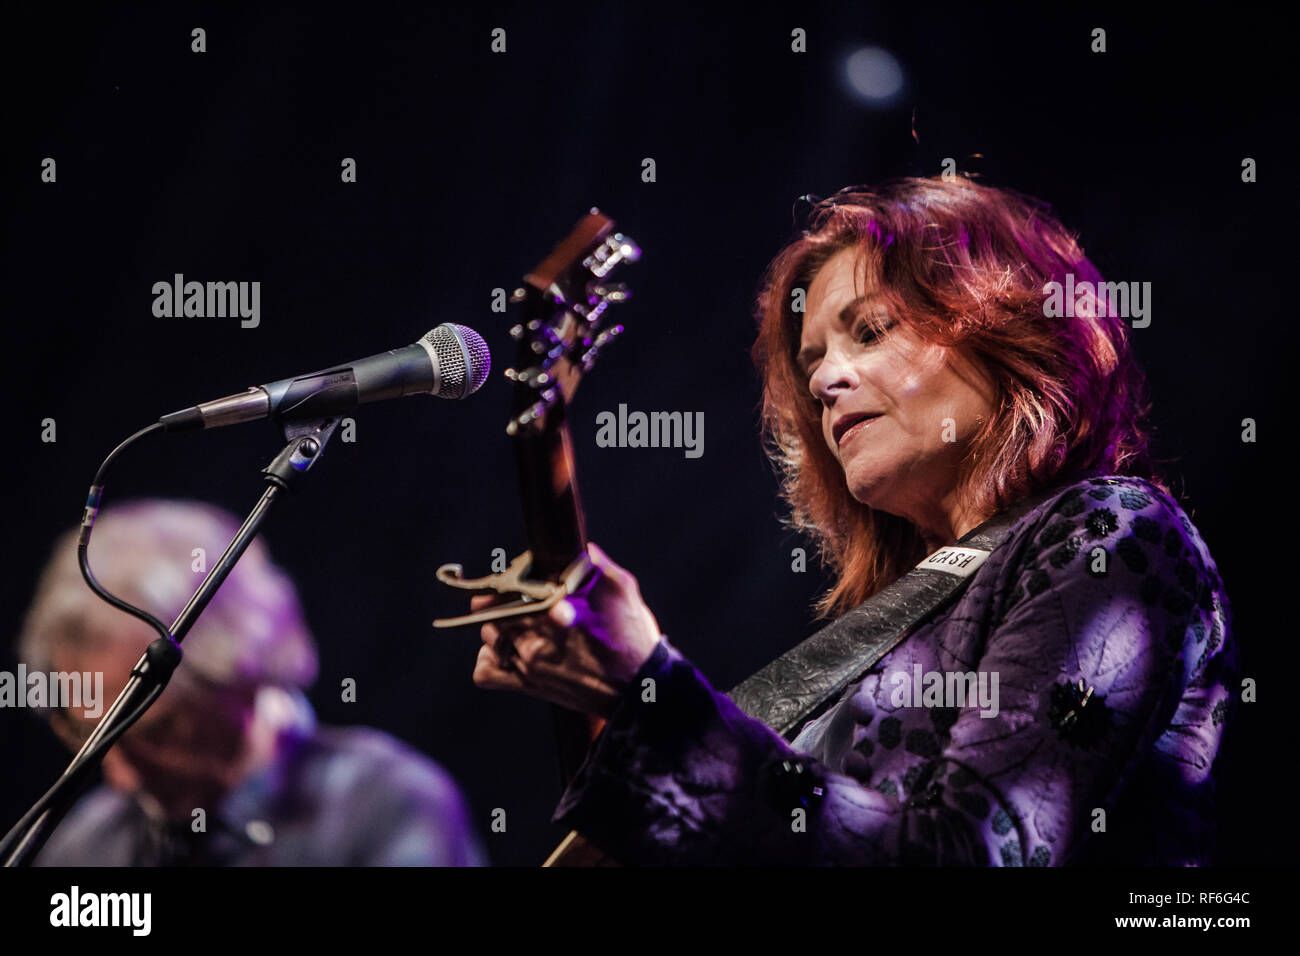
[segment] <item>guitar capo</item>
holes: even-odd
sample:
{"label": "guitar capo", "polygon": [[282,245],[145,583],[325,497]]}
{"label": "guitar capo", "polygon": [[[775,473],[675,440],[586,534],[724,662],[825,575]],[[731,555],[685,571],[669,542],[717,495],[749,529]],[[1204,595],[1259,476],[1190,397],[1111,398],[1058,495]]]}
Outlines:
{"label": "guitar capo", "polygon": [[544,613],[566,596],[578,590],[594,570],[594,566],[585,550],[565,570],[557,581],[534,580],[524,576],[532,564],[532,551],[526,550],[513,559],[504,571],[470,579],[463,578],[463,565],[445,564],[437,569],[436,577],[442,584],[461,590],[483,593],[495,593],[513,596],[516,600],[456,617],[435,619],[432,625],[437,628],[448,628],[506,618]]}

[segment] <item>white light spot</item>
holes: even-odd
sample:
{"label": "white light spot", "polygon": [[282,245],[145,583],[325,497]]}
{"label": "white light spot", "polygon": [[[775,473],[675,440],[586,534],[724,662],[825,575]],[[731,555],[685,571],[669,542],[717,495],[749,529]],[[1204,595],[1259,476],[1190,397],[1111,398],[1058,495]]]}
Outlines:
{"label": "white light spot", "polygon": [[903,70],[897,58],[881,47],[867,47],[858,50],[849,56],[846,62],[846,74],[850,87],[862,98],[877,103],[889,99],[899,92],[903,85]]}
{"label": "white light spot", "polygon": [[274,831],[271,825],[265,821],[257,820],[251,820],[246,825],[246,834],[252,842],[260,846],[266,846],[274,841]]}

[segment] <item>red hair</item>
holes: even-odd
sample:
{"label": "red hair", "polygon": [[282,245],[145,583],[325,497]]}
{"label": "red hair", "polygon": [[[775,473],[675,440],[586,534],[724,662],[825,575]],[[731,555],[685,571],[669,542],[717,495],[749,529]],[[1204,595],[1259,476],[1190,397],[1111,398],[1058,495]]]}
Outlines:
{"label": "red hair", "polygon": [[1103,307],[1097,316],[1047,317],[1044,286],[1050,282],[1101,282],[1101,276],[1046,204],[1013,191],[977,184],[966,178],[903,178],[872,189],[853,187],[816,206],[807,230],[778,254],[764,276],[755,307],[759,330],[752,354],[764,386],[762,413],[766,450],[782,474],[782,495],[791,508],[789,524],[813,536],[821,559],[838,577],[816,607],[822,615],[846,612],[903,574],[926,555],[925,541],[911,521],[872,508],[852,498],[839,463],[824,442],[820,409],[795,361],[802,330],[802,311],[794,311],[795,289],[807,290],[819,269],[839,250],[855,247],[887,304],[888,317],[916,333],[924,341],[948,347],[983,364],[996,386],[994,413],[971,439],[958,474],[959,496],[977,514],[991,514],[1059,479],[1086,474],[1123,474],[1145,478],[1169,493],[1150,456],[1145,377],[1131,356],[1124,320]]}

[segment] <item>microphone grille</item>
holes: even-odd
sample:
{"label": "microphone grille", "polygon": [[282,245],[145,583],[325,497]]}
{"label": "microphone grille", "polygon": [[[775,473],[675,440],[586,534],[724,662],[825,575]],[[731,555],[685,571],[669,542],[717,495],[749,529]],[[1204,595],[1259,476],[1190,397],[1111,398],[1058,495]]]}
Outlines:
{"label": "microphone grille", "polygon": [[426,334],[425,340],[437,357],[440,375],[438,385],[433,394],[443,398],[464,398],[478,390],[487,379],[490,369],[490,353],[486,342],[473,328],[453,323],[443,323]]}

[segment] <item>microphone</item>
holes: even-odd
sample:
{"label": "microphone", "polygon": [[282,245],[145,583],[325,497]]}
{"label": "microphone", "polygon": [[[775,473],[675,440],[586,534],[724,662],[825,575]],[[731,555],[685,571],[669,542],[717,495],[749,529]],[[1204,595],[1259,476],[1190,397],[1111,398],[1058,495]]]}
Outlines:
{"label": "microphone", "polygon": [[490,354],[484,339],[473,329],[453,323],[442,323],[412,345],[293,378],[287,378],[162,416],[160,420],[168,431],[210,428],[273,417],[283,421],[332,417],[362,404],[417,394],[431,394],[441,398],[462,399],[481,388],[490,371]]}

